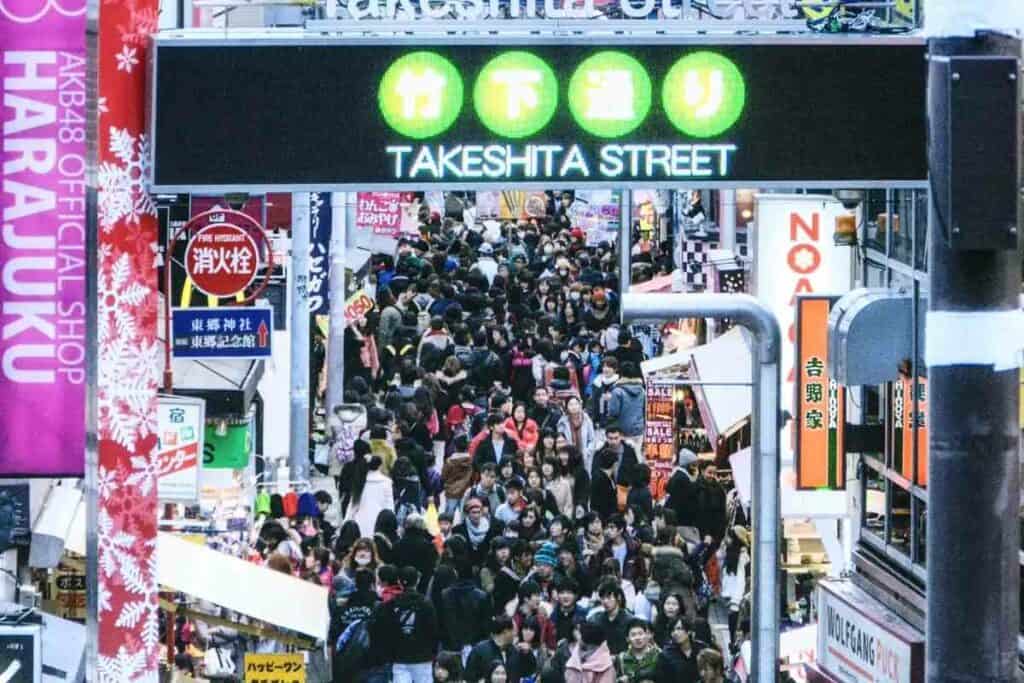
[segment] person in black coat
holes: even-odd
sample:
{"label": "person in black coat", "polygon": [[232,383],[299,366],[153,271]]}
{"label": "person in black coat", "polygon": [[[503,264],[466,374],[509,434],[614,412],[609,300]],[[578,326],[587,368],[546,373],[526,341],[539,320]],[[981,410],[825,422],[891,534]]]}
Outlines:
{"label": "person in black coat", "polygon": [[[627,486],[631,484],[634,470],[640,461],[634,448],[624,440],[623,432],[620,426],[613,422],[606,429],[606,442],[604,448],[615,453],[617,457],[616,467],[613,476],[617,485]],[[598,463],[595,458],[594,468],[598,468]]]}
{"label": "person in black coat", "polygon": [[476,585],[470,568],[468,574],[459,578],[456,583],[441,593],[441,619],[444,629],[443,649],[460,652],[466,647],[483,640],[487,637],[493,610],[490,596]]}
{"label": "person in black coat", "polygon": [[656,683],[676,683],[684,681],[701,681],[697,664],[697,647],[692,641],[685,621],[681,618],[677,618],[669,625],[669,632],[670,636],[657,660],[656,665],[655,679]]}
{"label": "person in black coat", "polygon": [[482,441],[476,448],[473,462],[474,468],[478,473],[484,464],[491,463],[498,464],[507,459],[514,459],[518,449],[518,443],[512,438],[506,434],[504,426],[504,419],[499,413],[491,413],[487,418],[486,427],[490,432],[490,436]]}
{"label": "person in black coat", "polygon": [[413,567],[403,567],[399,572],[399,579],[404,589],[402,593],[389,601],[378,605],[374,612],[369,628],[370,642],[374,661],[395,664],[422,664],[432,662],[440,635],[440,630],[435,609],[428,599],[415,588],[419,582],[419,574]]}
{"label": "person in black coat", "polygon": [[603,521],[610,516],[618,511],[618,502],[616,485],[613,479],[618,457],[613,451],[602,449],[595,458],[598,465],[591,482],[590,497],[590,504],[591,510],[597,513]]}
{"label": "person in black coat", "polygon": [[501,661],[506,667],[508,681],[519,681],[521,677],[536,669],[536,661],[532,653],[523,653],[512,647],[515,636],[514,625],[510,617],[502,615],[491,620],[490,637],[474,646],[467,660],[463,679],[468,682],[476,682],[487,677],[493,662]]}
{"label": "person in black coat", "polygon": [[405,565],[414,567],[420,575],[418,589],[421,593],[425,593],[438,561],[438,554],[432,538],[427,530],[424,518],[418,513],[410,513],[404,520],[404,533],[395,548],[395,557]]}
{"label": "person in black coat", "polygon": [[723,540],[727,519],[726,492],[717,479],[717,470],[713,462],[705,461],[700,464],[700,474],[696,482],[696,488],[698,508],[698,526],[702,538],[709,536],[716,540]]}
{"label": "person in black coat", "polygon": [[678,464],[670,478],[666,488],[666,492],[668,496],[665,507],[675,513],[677,527],[697,526],[698,513],[696,479],[692,471],[698,459],[694,452],[684,448],[678,453]]}

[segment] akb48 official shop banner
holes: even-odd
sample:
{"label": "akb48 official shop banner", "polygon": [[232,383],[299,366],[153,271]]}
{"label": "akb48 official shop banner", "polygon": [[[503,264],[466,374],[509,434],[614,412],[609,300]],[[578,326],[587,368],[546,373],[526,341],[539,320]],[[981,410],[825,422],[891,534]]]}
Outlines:
{"label": "akb48 official shop banner", "polygon": [[86,123],[85,0],[1,0],[0,5],[0,42],[4,111],[3,140],[3,219],[0,231],[0,475],[82,475],[84,466],[86,366],[86,188]]}

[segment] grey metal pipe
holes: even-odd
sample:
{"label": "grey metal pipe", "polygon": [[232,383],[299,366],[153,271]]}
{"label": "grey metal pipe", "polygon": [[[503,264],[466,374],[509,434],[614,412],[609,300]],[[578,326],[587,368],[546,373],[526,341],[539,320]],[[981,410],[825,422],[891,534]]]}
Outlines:
{"label": "grey metal pipe", "polygon": [[732,251],[736,251],[736,233],[737,229],[736,216],[736,190],[732,189],[720,190],[719,230],[720,237],[719,241],[721,249],[727,249]]}
{"label": "grey metal pipe", "polygon": [[303,481],[308,477],[309,455],[309,408],[310,320],[308,284],[309,276],[309,255],[311,238],[310,205],[310,192],[301,192],[292,194],[291,292],[290,339],[290,433],[289,466],[291,481]]}
{"label": "grey metal pipe", "polygon": [[344,374],[344,345],[346,286],[345,282],[347,217],[345,209],[345,192],[332,192],[331,197],[331,206],[332,228],[330,243],[329,294],[329,327],[327,357],[327,383],[325,407],[326,412],[329,417],[335,407],[343,402]]}
{"label": "grey metal pipe", "polygon": [[774,683],[778,671],[780,606],[779,599],[779,542],[780,502],[779,481],[780,377],[781,332],[774,314],[756,299],[748,295],[704,293],[700,294],[627,294],[623,296],[622,314],[624,322],[643,319],[714,318],[730,318],[749,330],[755,339],[752,414],[753,560],[752,656],[751,671],[754,683]]}
{"label": "grey metal pipe", "polygon": [[619,260],[619,289],[620,297],[629,291],[631,283],[631,235],[632,231],[631,212],[631,192],[625,189],[621,191],[620,202]]}

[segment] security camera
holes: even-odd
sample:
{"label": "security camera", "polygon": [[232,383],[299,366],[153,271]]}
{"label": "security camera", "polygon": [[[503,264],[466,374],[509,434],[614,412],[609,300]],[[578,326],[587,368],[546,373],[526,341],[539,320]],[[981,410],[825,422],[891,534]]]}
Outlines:
{"label": "security camera", "polygon": [[856,209],[862,202],[864,198],[864,192],[860,190],[841,189],[833,192],[834,197],[841,202],[844,208],[851,211]]}

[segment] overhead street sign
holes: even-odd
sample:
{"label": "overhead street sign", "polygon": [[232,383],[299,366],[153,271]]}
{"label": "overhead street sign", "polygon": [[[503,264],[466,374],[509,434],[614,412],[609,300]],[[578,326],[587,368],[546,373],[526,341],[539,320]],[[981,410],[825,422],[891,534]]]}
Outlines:
{"label": "overhead street sign", "polygon": [[272,319],[273,309],[268,306],[253,307],[227,307],[175,309],[173,313],[173,355],[179,358],[234,358],[259,359],[271,357]]}
{"label": "overhead street sign", "polygon": [[[835,185],[865,186],[874,183],[921,183],[926,179],[924,46],[919,40],[886,38],[744,43],[597,39],[553,45],[550,39],[496,39],[487,45],[456,39],[382,43],[307,39],[297,42],[159,38],[155,55],[154,190],[218,191],[278,188],[328,189],[483,188],[515,184],[593,186],[677,186],[680,182],[755,185],[834,181]],[[222,88],[240,78],[251,84],[274,83],[273,87]],[[191,106],[198,96],[204,107]]]}

